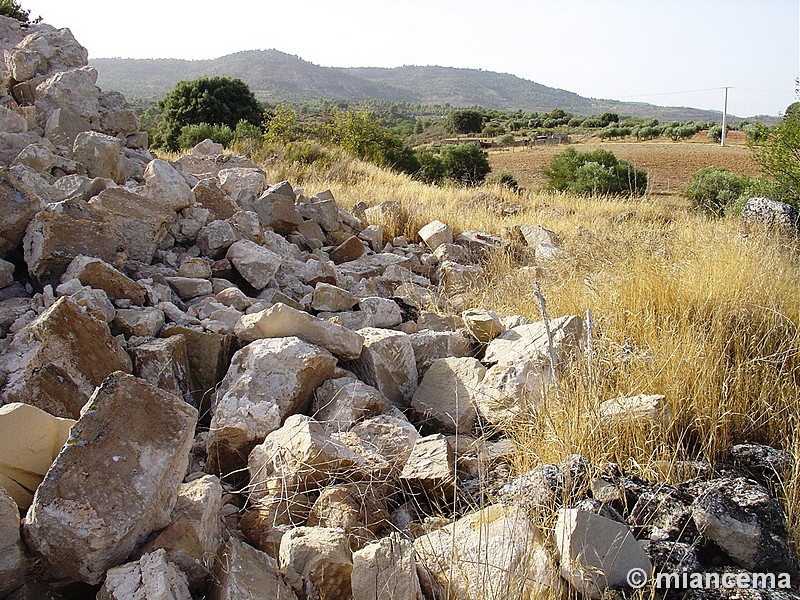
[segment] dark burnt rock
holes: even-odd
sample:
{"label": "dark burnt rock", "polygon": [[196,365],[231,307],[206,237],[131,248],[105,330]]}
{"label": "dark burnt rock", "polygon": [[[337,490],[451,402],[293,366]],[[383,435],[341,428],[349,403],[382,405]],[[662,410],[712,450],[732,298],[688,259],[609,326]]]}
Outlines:
{"label": "dark burnt rock", "polygon": [[665,484],[657,484],[648,489],[641,492],[628,518],[629,523],[638,539],[649,539],[655,541],[678,541],[693,543],[699,538],[699,533],[692,519],[692,512],[691,507],[693,498],[683,491]]}
{"label": "dark burnt rock", "polygon": [[606,504],[591,498],[586,498],[570,504],[570,508],[581,510],[581,511],[593,513],[613,521],[627,525],[626,521],[610,504]]}
{"label": "dark burnt rock", "polygon": [[561,506],[566,498],[572,498],[585,496],[584,490],[588,484],[588,476],[590,464],[586,458],[580,455],[569,455],[559,464],[544,464],[518,476],[498,490],[498,499],[505,504],[514,504],[527,509],[548,508],[556,508]]}
{"label": "dark burnt rock", "polygon": [[590,490],[593,498],[604,503],[610,503],[617,512],[624,516],[628,516],[642,493],[652,488],[653,484],[635,476],[624,476],[616,463],[608,463],[602,467],[598,476],[590,482]]}
{"label": "dark burnt rock", "polygon": [[776,485],[784,480],[792,466],[792,456],[787,452],[766,445],[746,443],[736,445],[730,448],[728,452],[730,464],[741,470],[761,483],[769,485]]}
{"label": "dark burnt rock", "polygon": [[703,567],[700,562],[696,548],[692,545],[680,542],[670,541],[651,541],[642,547],[650,559],[655,573],[693,573],[702,571]]}
{"label": "dark burnt rock", "polygon": [[769,493],[767,489],[755,481],[744,477],[721,477],[695,486],[697,494],[691,508],[693,519],[700,533],[720,547],[737,566],[757,572],[789,572],[794,578],[798,573],[797,561],[787,542],[787,531],[785,517],[779,504]]}
{"label": "dark burnt rock", "polygon": [[[795,587],[787,588],[780,587],[780,582],[776,574],[775,581],[777,587],[766,587],[756,581],[755,586],[747,588],[724,586],[725,577],[732,578],[742,575],[753,581],[752,574],[747,570],[735,567],[722,567],[717,569],[706,570],[702,575],[704,584],[701,588],[696,586],[692,589],[687,590],[683,597],[684,600],[800,600],[800,596]],[[719,586],[714,585],[717,581],[721,582]]]}

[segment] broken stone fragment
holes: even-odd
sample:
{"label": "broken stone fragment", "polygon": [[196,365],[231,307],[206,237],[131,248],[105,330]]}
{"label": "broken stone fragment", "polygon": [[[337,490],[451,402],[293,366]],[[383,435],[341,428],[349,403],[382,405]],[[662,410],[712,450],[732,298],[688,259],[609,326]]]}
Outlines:
{"label": "broken stone fragment", "polygon": [[314,290],[311,307],[318,311],[327,311],[331,312],[348,311],[359,302],[359,298],[348,291],[337,286],[325,283],[318,283]]}
{"label": "broken stone fragment", "polygon": [[452,446],[442,434],[435,434],[417,439],[410,455],[405,463],[399,479],[413,492],[420,492],[433,502],[445,499],[450,494],[455,483],[455,458]]}
{"label": "broken stone fragment", "polygon": [[395,532],[353,553],[353,571],[351,577],[352,592],[354,600],[371,600],[384,597],[394,600],[422,600],[423,596],[417,574],[417,567],[412,543]]}
{"label": "broken stone fragment", "polygon": [[268,227],[280,234],[286,235],[295,230],[304,221],[294,206],[296,197],[290,185],[285,181],[272,186],[256,199],[252,201],[252,209],[258,216],[259,221],[264,227]]}
{"label": "broken stone fragment", "polygon": [[474,399],[478,385],[485,375],[486,369],[478,360],[470,357],[462,358],[443,358],[435,361],[427,371],[413,396],[411,406],[422,422],[436,427],[439,431],[453,433],[468,433],[474,425],[477,415],[474,403]]}
{"label": "broken stone fragment", "polygon": [[280,568],[286,579],[298,595],[307,598],[324,598],[332,600],[349,600],[352,596],[350,580],[353,568],[351,550],[344,530],[337,528],[313,527],[299,527],[286,532],[281,542],[279,558]]}
{"label": "broken stone fragment", "polygon": [[133,370],[134,374],[159,388],[172,394],[182,399],[193,406],[197,407],[197,403],[193,395],[194,386],[191,375],[187,350],[186,338],[182,335],[174,335],[166,338],[149,340],[130,349],[129,351],[133,361]]}
{"label": "broken stone fragment", "polygon": [[117,269],[100,258],[82,255],[78,255],[71,261],[60,281],[64,282],[73,279],[78,279],[83,285],[103,290],[111,300],[127,299],[136,305],[144,305],[148,293],[145,288],[125,275]]}
{"label": "broken stone fragment", "polygon": [[504,332],[504,328],[496,312],[481,309],[470,309],[461,313],[462,319],[466,328],[473,337],[480,342],[487,344]]}
{"label": "broken stone fragment", "polygon": [[279,574],[276,562],[273,558],[232,537],[218,551],[212,586],[209,596],[209,600],[297,600],[295,593]]}
{"label": "broken stone fragment", "polygon": [[234,243],[228,248],[226,256],[245,280],[257,290],[262,290],[268,285],[280,268],[282,260],[278,254],[249,240],[241,240]]}
{"label": "broken stone fragment", "polygon": [[210,471],[228,473],[244,466],[251,451],[268,434],[282,426],[288,416],[308,409],[315,387],[333,375],[337,360],[325,350],[307,343],[296,337],[257,340],[234,354],[229,371],[218,388],[207,445]]}
{"label": "broken stone fragment", "polygon": [[435,251],[440,246],[444,244],[451,244],[453,240],[453,234],[451,229],[445,224],[440,221],[436,220],[429,223],[419,230],[419,235],[423,242],[429,247],[431,251]]}
{"label": "broken stone fragment", "polygon": [[0,485],[0,597],[4,597],[25,583],[26,560],[20,538],[20,516],[18,508],[11,496]]}
{"label": "broken stone fragment", "polygon": [[117,310],[112,324],[115,334],[121,333],[127,338],[134,337],[153,337],[157,335],[165,323],[165,318],[164,313],[160,308],[152,307],[135,307],[137,308],[121,309]]}
{"label": "broken stone fragment", "polygon": [[26,185],[20,179],[16,174],[5,169],[0,169],[0,255],[5,256],[7,252],[16,249],[21,244],[28,225],[40,209],[42,204],[40,198]]}
{"label": "broken stone fragment", "polygon": [[386,411],[389,406],[388,400],[377,389],[349,376],[328,380],[318,387],[314,394],[314,399],[311,409],[312,416],[331,432],[346,431],[363,419],[378,415]]}
{"label": "broken stone fragment", "polygon": [[153,553],[143,555],[138,561],[128,563],[109,569],[104,582],[97,596],[97,600],[129,600],[133,598],[138,598],[158,600],[191,600],[186,577],[168,558],[164,550],[157,550]]}
{"label": "broken stone fragment", "polygon": [[361,241],[355,236],[350,236],[330,252],[330,257],[333,262],[338,265],[344,263],[354,261],[366,253],[366,249]]}
{"label": "broken stone fragment", "polygon": [[99,583],[109,568],[122,562],[152,532],[169,524],[171,511],[176,503],[179,485],[185,474],[198,416],[196,410],[181,400],[135,377],[118,372],[107,378],[91,398],[78,422],[73,426],[70,437],[39,487],[24,523],[25,538],[30,548],[41,554],[53,575],[91,584]]}
{"label": "broken stone fragment", "polygon": [[121,167],[120,158],[123,145],[123,140],[94,131],[85,131],[78,134],[73,144],[73,155],[76,161],[85,166],[89,177],[99,177],[111,179],[116,183],[122,184],[126,181]]}
{"label": "broken stone fragment", "polygon": [[391,526],[391,518],[377,485],[373,483],[353,483],[329,486],[323,489],[310,511],[306,525],[310,527],[342,528],[346,533],[351,547],[354,551],[373,541]]}

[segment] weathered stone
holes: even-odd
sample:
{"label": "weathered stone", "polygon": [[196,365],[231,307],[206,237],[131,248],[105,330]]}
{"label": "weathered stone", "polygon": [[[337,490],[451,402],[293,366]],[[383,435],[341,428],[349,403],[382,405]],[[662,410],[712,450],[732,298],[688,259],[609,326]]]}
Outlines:
{"label": "weathered stone", "polygon": [[467,357],[463,358],[442,358],[433,363],[424,376],[412,399],[411,407],[420,418],[421,422],[430,424],[443,432],[466,433],[474,426],[477,415],[473,400],[478,386],[486,372],[486,368],[475,358]]}
{"label": "weathered stone", "polygon": [[251,502],[250,506],[240,520],[239,527],[248,542],[274,558],[278,557],[281,538],[288,528],[304,525],[308,518],[312,505],[307,495],[297,492],[290,492],[281,491],[275,494],[267,496]]}
{"label": "weathered stone", "polygon": [[166,551],[168,560],[173,563],[187,576],[191,589],[201,588],[212,572],[214,565],[214,558],[223,541],[223,525],[220,516],[222,505],[222,487],[219,480],[211,475],[206,475],[187,483],[183,483],[179,486],[176,504],[172,512],[170,524],[141,550],[142,554],[162,549]]}
{"label": "weathered stone", "polygon": [[296,197],[290,185],[285,181],[272,186],[252,202],[252,209],[258,216],[259,220],[263,226],[272,228],[275,232],[285,235],[296,230],[303,220],[295,207],[295,201]]}
{"label": "weathered stone", "polygon": [[352,483],[325,487],[312,507],[306,525],[312,527],[342,528],[347,535],[351,549],[356,550],[362,547],[367,543],[374,540],[391,527],[391,519],[380,491],[371,483]]}
{"label": "weathered stone", "polygon": [[383,227],[378,225],[370,225],[362,230],[358,235],[358,238],[367,242],[372,250],[376,252],[380,252],[384,245],[383,238]]}
{"label": "weathered stone", "polygon": [[255,300],[245,295],[242,291],[235,287],[229,287],[216,293],[216,300],[224,305],[229,306],[243,312],[245,311],[255,304]]}
{"label": "weathered stone", "polygon": [[381,276],[391,265],[407,265],[412,262],[408,257],[391,254],[382,253],[380,254],[363,254],[355,260],[343,263],[337,267],[342,276],[351,278],[356,282],[367,278]]}
{"label": "weathered stone", "polygon": [[440,221],[436,220],[427,224],[419,231],[419,235],[423,242],[433,251],[443,244],[451,244],[453,241],[453,234],[451,229],[445,224]]}
{"label": "weathered stone", "polygon": [[446,438],[440,433],[417,439],[417,440],[403,468],[400,478],[412,491],[422,492],[431,500],[443,499],[445,495],[452,491],[452,487],[455,483],[455,466],[453,449]]}
{"label": "weathered stone", "polygon": [[194,385],[192,381],[187,350],[186,338],[180,334],[165,338],[149,340],[129,350],[133,361],[133,370],[134,374],[161,389],[170,393],[196,407],[197,403],[193,395]]}
{"label": "weathered stone", "polygon": [[[373,468],[376,478],[398,478],[420,435],[412,424],[401,414],[397,416],[383,414],[373,417],[367,418],[350,428],[347,434],[336,438],[364,459],[367,464],[367,468]],[[378,460],[369,457],[371,453],[377,456]]]}
{"label": "weathered stone", "polygon": [[124,183],[125,179],[121,171],[120,159],[123,143],[121,139],[93,131],[86,131],[77,135],[73,148],[73,157],[85,166],[89,177],[97,177],[108,178],[120,184]]}
{"label": "weathered stone", "polygon": [[4,488],[22,510],[27,510],[33,499],[33,495],[67,439],[71,426],[76,422],[72,419],[57,418],[29,404],[11,403],[0,407],[0,488]]}
{"label": "weathered stone", "polygon": [[1,168],[0,173],[0,253],[4,256],[8,252],[17,248],[22,242],[27,226],[41,208],[41,201],[32,190],[22,182],[18,176],[12,172]]}
{"label": "weathered stone", "polygon": [[367,225],[378,225],[382,226],[389,231],[402,231],[408,217],[406,212],[398,201],[384,201],[376,206],[364,209],[364,220]]}
{"label": "weathered stone", "polygon": [[[104,291],[86,286],[82,286],[79,290],[69,295],[74,302],[87,310],[89,314],[95,318],[110,324],[116,316],[116,309]],[[75,280],[71,280],[77,282],[79,286],[81,284]]]}
{"label": "weathered stone", "polygon": [[203,179],[192,188],[196,202],[206,209],[210,211],[210,219],[215,220],[221,220],[228,219],[240,210],[239,206],[235,203],[231,197],[218,187],[217,182],[213,179]]}
{"label": "weathered stone", "polygon": [[198,233],[196,239],[197,244],[204,256],[207,256],[213,259],[217,259],[225,255],[231,245],[241,239],[241,235],[229,220],[216,220],[203,227]]}
{"label": "weathered stone", "polygon": [[146,289],[100,258],[78,255],[70,263],[61,279],[62,282],[72,279],[78,279],[83,285],[103,290],[112,300],[127,299],[136,305],[143,305],[147,297]]}
{"label": "weathered stone", "polygon": [[424,330],[409,335],[414,353],[418,373],[424,375],[430,366],[439,359],[451,357],[459,358],[472,356],[474,352],[473,343],[460,333],[453,331],[436,331]]}
{"label": "weathered stone", "polygon": [[218,175],[220,189],[227,193],[240,208],[244,210],[253,210],[253,202],[261,195],[265,188],[266,184],[266,180],[263,171],[256,168],[238,167],[219,169]]}
{"label": "weathered stone", "polygon": [[403,318],[402,312],[399,305],[391,299],[372,296],[359,299],[359,311],[364,318],[362,327],[383,328],[389,328],[397,326],[402,322]]}
{"label": "weathered stone", "polygon": [[351,584],[350,580],[353,567],[352,555],[345,532],[337,528],[309,527],[298,527],[286,533],[281,542],[279,560],[280,567],[286,580],[300,597],[336,600],[347,600],[352,598]]}
{"label": "weathered stone", "polygon": [[178,277],[166,277],[165,280],[175,291],[182,300],[189,300],[199,297],[213,294],[213,288],[210,280],[191,277],[186,277],[180,276]]}
{"label": "weathered stone", "polygon": [[534,527],[526,513],[518,508],[500,505],[491,505],[484,509],[418,538],[414,542],[417,559],[426,569],[433,581],[441,591],[447,591],[459,600],[471,600],[475,598],[494,600],[509,598],[529,598],[557,590],[557,577],[540,532]]}
{"label": "weathered stone", "polygon": [[790,237],[800,236],[800,212],[794,207],[788,204],[766,198],[750,198],[745,205],[741,214],[742,224],[746,230],[764,229],[776,231],[783,235]]}
{"label": "weathered stone", "polygon": [[71,148],[79,134],[92,129],[93,125],[89,118],[82,116],[67,108],[58,108],[52,109],[52,105],[48,107],[49,115],[46,120],[44,130],[46,139],[55,145]]}
{"label": "weathered stone", "polygon": [[502,247],[503,243],[502,238],[483,232],[471,230],[465,230],[453,240],[457,244],[465,247],[474,255],[480,257],[484,257],[489,253]]}
{"label": "weathered stone", "polygon": [[323,229],[327,232],[333,232],[339,230],[342,224],[342,220],[339,212],[339,208],[333,198],[321,197],[319,195],[312,197],[309,203],[298,206],[299,212],[306,218],[316,222]]}
{"label": "weathered stone", "polygon": [[6,381],[2,389],[5,402],[22,402],[36,406],[56,416],[76,418],[87,400],[108,374],[117,370],[131,372],[130,359],[110,333],[107,325],[88,315],[67,297],[62,297],[25,330],[19,332],[0,358],[0,370],[7,374]]}
{"label": "weathered stone", "polygon": [[115,332],[122,333],[127,339],[133,336],[140,337],[153,337],[157,335],[165,323],[165,318],[164,313],[161,309],[154,307],[138,307],[134,308],[117,310],[112,324]]}
{"label": "weathered stone", "polygon": [[70,30],[66,28],[58,29],[45,25],[32,32],[16,45],[8,46],[5,62],[12,78],[19,82],[26,81],[38,76],[85,66],[88,60],[88,51],[76,41]]}
{"label": "weathered stone", "polygon": [[304,237],[310,248],[322,248],[325,242],[325,234],[317,223],[316,221],[312,221],[304,221],[297,225],[297,232]]}
{"label": "weathered stone", "polygon": [[236,353],[229,369],[218,390],[207,444],[210,470],[228,472],[241,467],[252,449],[268,434],[281,426],[288,416],[308,409],[315,387],[332,376],[337,360],[326,351],[294,337],[282,337],[255,341]]}
{"label": "weathered stone", "polygon": [[743,477],[723,477],[700,485],[691,509],[694,522],[701,534],[715,543],[740,567],[755,572],[787,572],[796,577],[798,571],[797,561],[786,542],[786,520],[779,503],[771,497],[767,489],[754,481]]}
{"label": "weathered stone", "polygon": [[625,525],[598,515],[575,509],[560,509],[558,515],[558,519],[555,530],[557,550],[560,556],[560,575],[583,595],[599,600],[608,588],[624,587],[628,585],[627,577],[629,572],[635,569],[642,571],[645,578],[649,578],[651,571],[651,565],[648,557]]}
{"label": "weathered stone", "polygon": [[164,550],[157,550],[152,553],[143,555],[138,561],[128,563],[109,569],[104,582],[97,596],[97,600],[129,600],[133,599],[154,600],[192,600],[186,577],[176,566],[169,561]]}
{"label": "weathered stone", "polygon": [[[91,67],[82,67],[55,73],[36,86],[35,93],[35,103],[37,110],[42,116],[45,121],[51,116],[54,111],[60,109],[69,113],[89,126],[83,130],[100,129],[99,99],[100,93],[95,84],[97,79],[97,71]],[[59,143],[51,138],[52,143]]]}
{"label": "weathered stone", "polygon": [[363,328],[358,332],[364,339],[364,344],[360,357],[347,366],[363,381],[376,388],[395,404],[403,407],[407,407],[416,388],[418,375],[412,346],[408,335],[390,330],[371,328]]}
{"label": "weathered stone", "polygon": [[470,288],[479,285],[484,279],[484,272],[482,268],[476,265],[463,265],[452,262],[442,262],[438,269],[438,274],[440,282],[440,287],[445,294],[454,294],[466,291]]}
{"label": "weathered stone", "polygon": [[413,544],[395,532],[390,535],[353,553],[353,569],[351,577],[353,600],[373,600],[377,598],[390,598],[394,600],[422,600],[423,596],[418,579]]}
{"label": "weathered stone", "polygon": [[311,413],[315,420],[323,424],[326,429],[331,432],[345,431],[363,419],[378,415],[386,411],[389,405],[388,400],[376,389],[358,380],[346,377],[327,380],[315,390]]}
{"label": "weathered stone", "polygon": [[355,236],[350,236],[345,241],[340,244],[329,253],[331,260],[337,265],[355,260],[366,253],[366,249],[361,241]]}
{"label": "weathered stone", "polygon": [[[0,486],[0,597],[4,597],[25,583],[26,562],[20,538],[20,516],[18,508],[12,497]],[[7,432],[3,431],[3,444]],[[2,477],[0,477],[0,484],[2,484]]]}
{"label": "weathered stone", "polygon": [[597,408],[600,419],[622,424],[660,424],[667,428],[671,420],[671,410],[663,395],[653,395],[641,394],[636,396],[615,398],[604,401]]}
{"label": "weathered stone", "polygon": [[212,588],[209,595],[210,600],[297,600],[297,597],[290,586],[279,575],[276,561],[267,555],[232,537],[227,543],[219,548]]}
{"label": "weathered stone", "polygon": [[341,359],[353,359],[360,356],[364,342],[362,335],[335,324],[299,311],[281,303],[277,303],[269,308],[259,312],[243,316],[236,325],[235,333],[240,340],[246,343],[265,338],[280,338],[295,336],[305,341],[322,347]]}
{"label": "weathered stone", "polygon": [[209,219],[210,214],[209,210],[198,205],[194,205],[180,210],[175,220],[172,224],[169,231],[170,235],[175,239],[176,243],[189,245],[195,243],[199,231],[205,226]]}
{"label": "weathered stone", "polygon": [[211,279],[213,273],[208,259],[196,257],[187,258],[181,262],[178,273],[179,277],[206,279]]}
{"label": "weathered stone", "polygon": [[484,343],[488,343],[503,333],[504,329],[499,317],[494,311],[473,308],[466,311],[462,312],[461,317],[467,330],[478,341]]}
{"label": "weathered stone", "polygon": [[100,93],[100,126],[103,132],[109,135],[125,138],[138,133],[140,124],[135,112],[128,104],[124,96],[120,93],[116,91],[105,91]]}
{"label": "weathered stone", "polygon": [[282,259],[278,254],[249,240],[241,240],[232,244],[228,249],[226,256],[245,280],[257,290],[262,290],[267,286],[278,271],[281,265]]}
{"label": "weathered stone", "polygon": [[15,268],[13,264],[4,260],[0,259],[0,288],[4,288],[9,286],[13,284],[14,280],[13,275]]}
{"label": "weathered stone", "polygon": [[359,302],[359,299],[348,291],[331,284],[324,283],[320,283],[316,285],[312,299],[312,307],[318,311],[327,311],[336,312],[349,310]]}
{"label": "weathered stone", "polygon": [[313,490],[338,477],[352,474],[360,461],[359,457],[340,443],[328,436],[322,425],[311,418],[303,415],[289,416],[281,428],[267,435],[263,442],[255,447],[248,458],[248,469],[250,474],[251,498],[257,499],[280,491],[289,492]]}
{"label": "weathered stone", "polygon": [[25,520],[24,531],[29,546],[44,556],[52,573],[74,580],[81,580],[91,584],[99,583],[108,568],[123,561],[151,532],[167,525],[176,500],[178,487],[185,474],[198,411],[168,393],[130,375],[115,373],[96,390],[79,421],[72,428],[70,437],[40,486]]}

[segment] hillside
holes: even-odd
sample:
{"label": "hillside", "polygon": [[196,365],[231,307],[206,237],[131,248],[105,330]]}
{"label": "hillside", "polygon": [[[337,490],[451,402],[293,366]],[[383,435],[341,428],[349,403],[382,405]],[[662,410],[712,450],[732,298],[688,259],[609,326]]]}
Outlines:
{"label": "hillside", "polygon": [[240,52],[215,59],[195,61],[170,59],[95,59],[90,62],[99,72],[98,86],[119,91],[128,97],[156,99],[168,93],[178,81],[213,75],[225,75],[243,79],[262,100],[275,101],[346,100],[359,102],[373,99],[459,106],[480,106],[502,110],[547,111],[559,108],[578,114],[597,114],[608,111],[624,115],[667,120],[711,120],[720,118],[720,112],[687,108],[662,107],[644,103],[630,103],[586,98],[572,92],[549,87],[508,74],[472,69],[462,69],[433,66],[407,66],[389,69],[377,68],[334,68],[317,66],[298,57],[273,50]]}

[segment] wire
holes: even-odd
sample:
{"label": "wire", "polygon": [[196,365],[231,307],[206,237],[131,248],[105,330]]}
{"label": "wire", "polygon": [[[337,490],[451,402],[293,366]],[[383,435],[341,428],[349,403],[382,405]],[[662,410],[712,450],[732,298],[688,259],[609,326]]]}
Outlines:
{"label": "wire", "polygon": [[[692,90],[669,92],[646,94],[628,95],[620,96],[616,96],[616,98],[631,98],[642,97],[661,96],[683,94],[690,93],[703,92],[716,91],[725,89],[725,87],[717,87],[715,88],[708,88],[704,89]],[[729,85],[727,89],[733,89]]]}

